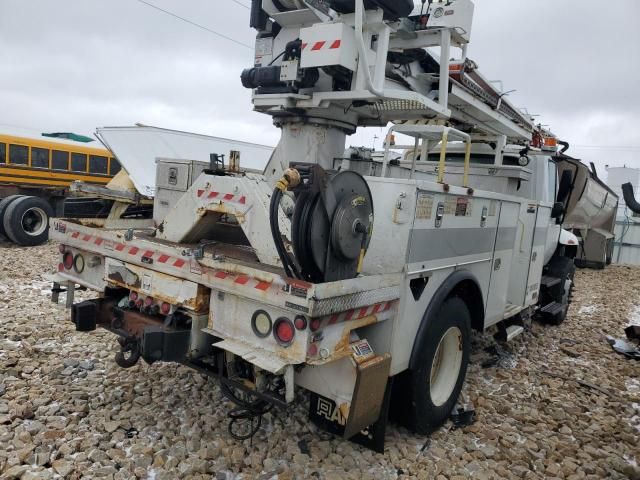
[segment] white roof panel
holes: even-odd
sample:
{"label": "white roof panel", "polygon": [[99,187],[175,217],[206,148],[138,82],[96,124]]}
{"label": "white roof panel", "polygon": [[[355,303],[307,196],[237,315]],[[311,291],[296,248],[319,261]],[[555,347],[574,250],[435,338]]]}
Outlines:
{"label": "white roof panel", "polygon": [[129,127],[108,127],[98,128],[96,134],[105,145],[117,158],[130,177],[140,194],[150,197],[154,196],[155,184],[156,158],[208,161],[211,153],[225,154],[225,162],[228,162],[230,150],[240,151],[240,166],[244,168],[263,170],[272,155],[273,147],[234,140],[148,126],[133,126]]}

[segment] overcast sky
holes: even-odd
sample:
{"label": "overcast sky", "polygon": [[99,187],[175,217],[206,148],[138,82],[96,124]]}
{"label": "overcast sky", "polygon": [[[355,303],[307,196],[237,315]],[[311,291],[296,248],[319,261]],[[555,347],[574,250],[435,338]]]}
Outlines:
{"label": "overcast sky", "polygon": [[[241,86],[239,77],[242,69],[252,65],[253,51],[242,44],[252,46],[254,33],[248,26],[248,0],[145,0],[240,42],[229,41],[133,0],[0,0],[0,125],[12,125],[44,131],[92,132],[99,126],[141,123],[275,145],[280,135],[269,117],[252,112],[250,93]],[[547,0],[476,0],[476,13],[469,54],[487,78],[503,80],[506,90],[517,89],[510,97],[515,104],[539,115],[540,121],[574,146],[570,153],[599,165],[640,167],[640,0]],[[348,143],[372,146],[375,135],[385,135],[379,128],[351,136]]]}

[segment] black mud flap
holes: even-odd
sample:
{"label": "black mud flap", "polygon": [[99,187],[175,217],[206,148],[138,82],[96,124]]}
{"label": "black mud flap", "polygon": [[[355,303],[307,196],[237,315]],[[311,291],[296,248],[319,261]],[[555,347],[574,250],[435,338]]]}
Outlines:
{"label": "black mud flap", "polygon": [[392,379],[388,376],[391,360],[390,356],[380,357],[376,361],[358,366],[358,373],[352,402],[349,411],[344,411],[332,400],[312,392],[311,395],[309,417],[319,427],[331,433],[341,436],[379,453],[384,453],[385,434],[388,418],[392,383]]}

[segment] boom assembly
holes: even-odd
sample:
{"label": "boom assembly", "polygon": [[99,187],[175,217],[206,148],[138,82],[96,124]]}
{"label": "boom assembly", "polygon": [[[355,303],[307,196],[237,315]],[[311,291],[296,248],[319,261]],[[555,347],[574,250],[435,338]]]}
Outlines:
{"label": "boom assembly", "polygon": [[[61,219],[53,223],[50,236],[61,243],[57,285],[68,284],[73,321],[80,332],[102,327],[118,334],[122,348],[115,361],[127,368],[139,360],[180,362],[219,379],[224,393],[246,411],[243,418],[262,415],[273,405],[284,408],[298,398],[308,398],[311,419],[331,431],[381,450],[389,417],[422,434],[443,425],[456,403],[466,375],[472,330],[492,330],[505,342],[525,330],[533,317],[558,324],[566,317],[573,280],[575,255],[582,255],[584,242],[561,225],[575,204],[585,207],[574,231],[588,234],[592,212],[599,215],[618,199],[605,191],[599,207],[575,186],[582,182],[568,157],[557,152],[555,136],[539,127],[478,72],[477,65],[465,55],[471,35],[474,6],[470,0],[415,2],[408,0],[253,0],[250,22],[257,31],[254,66],[242,72],[242,85],[253,90],[254,109],[272,117],[282,136],[263,174],[239,170],[235,153],[226,168],[215,154],[210,164],[158,159],[154,228],[95,228],[90,221]],[[363,148],[345,149],[346,137],[362,126],[385,126],[392,122],[382,156]],[[72,294],[76,284],[100,292],[98,298],[73,305]],[[603,230],[607,220],[600,217],[596,226]]]}

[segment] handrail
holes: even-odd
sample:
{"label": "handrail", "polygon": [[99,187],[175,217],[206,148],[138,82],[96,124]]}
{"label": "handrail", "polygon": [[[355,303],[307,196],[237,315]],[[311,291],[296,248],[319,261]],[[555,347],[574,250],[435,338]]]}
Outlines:
{"label": "handrail", "polygon": [[445,166],[446,160],[446,156],[448,137],[448,128],[443,131],[442,137],[440,155],[438,170],[438,175],[437,179],[438,183],[444,183]]}
{"label": "handrail", "polygon": [[[437,170],[437,182],[443,184],[446,168],[446,157],[448,142],[452,136],[456,140],[464,141],[466,146],[465,151],[463,183],[463,187],[467,188],[470,167],[471,145],[471,139],[470,135],[453,128],[440,125],[394,125],[389,130],[385,140],[385,149],[381,176],[385,178],[388,166],[390,154],[390,140],[395,132],[413,137],[415,138],[414,151],[414,155],[411,164],[411,179],[414,175],[417,160],[418,143],[422,139],[422,162],[428,157],[428,145],[424,144],[430,140],[440,140],[441,144],[439,162]],[[410,150],[412,146],[394,145],[398,149]],[[436,135],[440,135],[439,139]]]}
{"label": "handrail", "polygon": [[373,94],[379,97],[384,97],[384,91],[376,88],[372,81],[364,40],[363,26],[364,4],[364,0],[355,0],[355,27],[356,45],[358,50],[359,56],[360,69],[362,69],[368,91]]}

